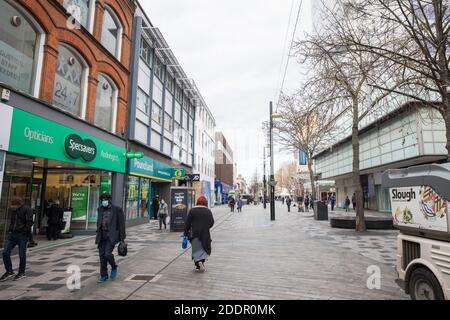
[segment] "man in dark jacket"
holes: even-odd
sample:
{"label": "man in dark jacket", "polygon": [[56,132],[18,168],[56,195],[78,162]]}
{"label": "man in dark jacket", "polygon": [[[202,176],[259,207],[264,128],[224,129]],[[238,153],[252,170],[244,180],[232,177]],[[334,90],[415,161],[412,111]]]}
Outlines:
{"label": "man in dark jacket", "polygon": [[8,232],[8,236],[3,253],[3,260],[6,272],[0,279],[0,282],[4,282],[14,276],[11,258],[11,251],[15,248],[16,244],[19,248],[19,256],[20,260],[19,269],[19,273],[14,278],[14,282],[25,277],[26,261],[26,254],[27,244],[31,236],[31,230],[33,223],[33,212],[31,208],[25,205],[24,200],[18,197],[13,197],[11,203],[11,210],[12,210]]}
{"label": "man in dark jacket", "polygon": [[[96,244],[98,245],[100,261],[100,275],[97,282],[102,283],[108,280],[108,278],[115,280],[117,276],[117,266],[114,257],[113,252],[115,245],[122,241],[124,241],[126,237],[125,228],[125,219],[123,211],[120,207],[112,205],[112,198],[110,194],[105,193],[100,196],[101,205],[98,209],[97,228]],[[109,278],[108,275],[108,263],[110,264],[112,269]]]}
{"label": "man in dark jacket", "polygon": [[49,241],[50,240],[58,240],[61,229],[61,225],[63,220],[64,211],[60,206],[59,200],[56,200],[50,208],[48,212],[48,225],[49,231],[47,235]]}
{"label": "man in dark jacket", "polygon": [[153,212],[153,216],[154,220],[158,220],[158,216],[160,205],[159,197],[157,194],[153,199],[151,204]]}

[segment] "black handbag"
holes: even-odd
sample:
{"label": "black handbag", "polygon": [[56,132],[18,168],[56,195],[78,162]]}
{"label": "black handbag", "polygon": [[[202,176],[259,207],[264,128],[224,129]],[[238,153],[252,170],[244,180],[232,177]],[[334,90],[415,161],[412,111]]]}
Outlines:
{"label": "black handbag", "polygon": [[127,243],[125,241],[121,241],[119,244],[118,248],[118,252],[119,256],[125,257],[126,255],[127,257],[127,251],[128,251],[127,247]]}

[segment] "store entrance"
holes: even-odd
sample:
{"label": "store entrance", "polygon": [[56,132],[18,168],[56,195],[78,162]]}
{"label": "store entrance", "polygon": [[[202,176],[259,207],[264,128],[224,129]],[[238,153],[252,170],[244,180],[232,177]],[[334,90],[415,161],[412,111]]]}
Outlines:
{"label": "store entrance", "polygon": [[27,205],[31,205],[32,201],[32,195],[37,197],[41,196],[36,192],[32,192],[33,187],[33,158],[13,155],[7,155],[5,163],[4,177],[0,199],[0,248],[2,248],[6,239],[7,231],[11,214],[10,205],[11,199],[14,197],[19,197],[23,199]]}

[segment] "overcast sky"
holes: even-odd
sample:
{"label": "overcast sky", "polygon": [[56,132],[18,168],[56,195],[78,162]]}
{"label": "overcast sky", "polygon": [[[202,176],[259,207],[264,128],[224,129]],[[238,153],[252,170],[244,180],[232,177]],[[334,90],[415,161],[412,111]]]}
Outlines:
{"label": "overcast sky", "polygon": [[[141,0],[142,5],[154,26],[159,28],[188,76],[194,79],[217,122],[217,131],[223,131],[233,150],[239,173],[249,180],[257,170],[262,175],[263,137],[261,131],[261,123],[269,118],[269,101],[274,100],[281,85],[284,66],[280,69],[282,59],[287,57],[300,0]],[[311,17],[310,0],[304,0],[296,35],[297,39],[310,29]],[[285,91],[289,92],[298,87],[300,72],[297,62],[292,58],[286,80]],[[276,166],[293,159],[292,155],[282,154],[276,151]],[[286,49],[284,45],[291,8],[293,7]]]}

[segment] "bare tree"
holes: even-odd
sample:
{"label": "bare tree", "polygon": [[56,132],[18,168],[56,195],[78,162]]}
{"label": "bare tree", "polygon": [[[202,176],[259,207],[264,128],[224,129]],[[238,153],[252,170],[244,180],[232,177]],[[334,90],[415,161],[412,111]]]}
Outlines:
{"label": "bare tree", "polygon": [[[356,191],[357,208],[356,231],[365,231],[363,190],[360,177],[360,152],[359,131],[361,122],[369,115],[376,113],[382,114],[388,97],[391,93],[401,86],[404,80],[398,82],[399,75],[404,70],[390,60],[366,50],[353,50],[354,43],[347,41],[351,38],[369,40],[372,36],[370,30],[374,28],[372,20],[368,18],[364,21],[358,11],[347,5],[347,1],[338,0],[332,9],[327,8],[324,14],[325,23],[326,27],[321,31],[296,44],[297,52],[301,63],[306,64],[313,73],[313,83],[315,88],[328,88],[332,91],[331,100],[341,108],[337,115],[342,119],[347,118],[351,125],[352,146],[353,154],[353,181]],[[387,86],[390,90],[383,90],[377,89],[380,83]],[[340,125],[345,124],[345,120],[335,120]]]}
{"label": "bare tree", "polygon": [[[333,105],[334,98],[327,95],[322,95],[317,91],[311,90],[312,86],[308,83],[309,90],[303,90],[291,96],[282,95],[280,99],[280,112],[283,116],[277,125],[280,133],[278,139],[280,144],[288,149],[295,152],[302,151],[307,155],[308,163],[307,163],[312,185],[315,181],[315,177],[312,165],[312,157],[319,151],[330,144],[333,134],[337,131]],[[313,198],[317,200],[316,190],[312,187]]]}
{"label": "bare tree", "polygon": [[368,52],[393,63],[404,71],[400,75],[402,79],[402,85],[393,90],[382,83],[373,84],[375,88],[401,95],[410,100],[422,102],[424,106],[437,109],[443,117],[446,126],[448,161],[450,161],[450,68],[449,64],[450,54],[450,44],[449,40],[450,28],[450,0],[356,0],[346,1],[338,0],[345,3],[356,13],[355,20],[358,23],[369,20],[374,21],[376,26],[371,32],[370,37],[353,37],[347,33],[345,41],[350,44],[352,50]]}

